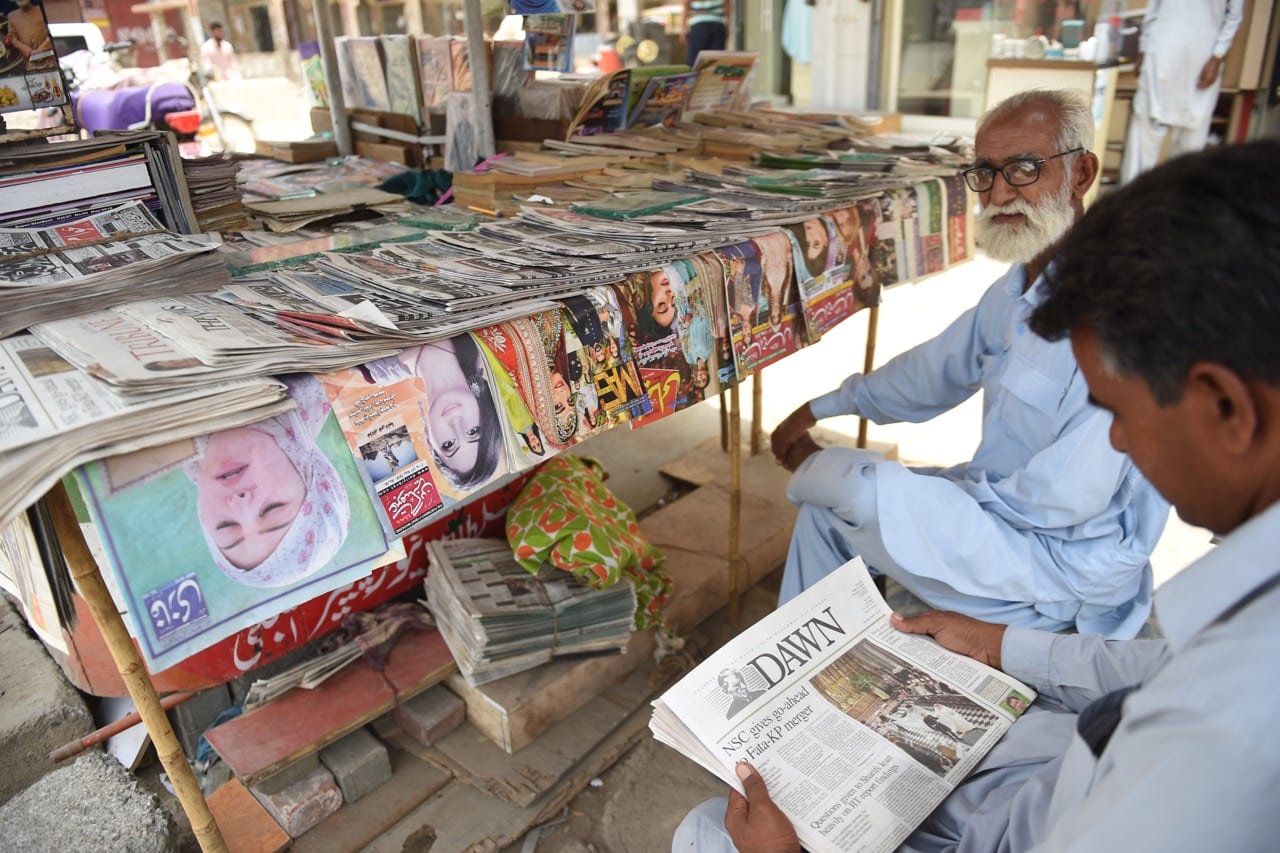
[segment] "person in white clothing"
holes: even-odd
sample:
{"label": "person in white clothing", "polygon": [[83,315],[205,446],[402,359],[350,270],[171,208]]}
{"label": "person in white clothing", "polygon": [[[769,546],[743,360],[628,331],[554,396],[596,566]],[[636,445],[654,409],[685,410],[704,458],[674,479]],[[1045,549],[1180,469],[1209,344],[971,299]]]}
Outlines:
{"label": "person in white clothing", "polygon": [[201,49],[201,62],[205,73],[215,80],[239,80],[240,76],[237,57],[231,43],[225,40],[222,23],[210,23],[210,38],[203,43]]}
{"label": "person in white clothing", "polygon": [[1241,21],[1244,0],[1149,0],[1142,28],[1139,60],[1139,79],[1127,135],[1120,182],[1125,183],[1159,163],[1166,137],[1170,137],[1168,157],[1204,149],[1220,89],[1223,61]]}

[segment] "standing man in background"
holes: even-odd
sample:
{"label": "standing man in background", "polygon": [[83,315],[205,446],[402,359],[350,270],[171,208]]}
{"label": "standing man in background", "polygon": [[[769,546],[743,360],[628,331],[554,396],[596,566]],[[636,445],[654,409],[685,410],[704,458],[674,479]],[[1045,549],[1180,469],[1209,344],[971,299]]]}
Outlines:
{"label": "standing man in background", "polygon": [[726,48],[731,17],[731,0],[683,0],[683,9],[681,39],[687,46],[686,63],[692,67],[699,52],[703,50],[722,50]]}
{"label": "standing man in background", "polygon": [[207,75],[216,80],[240,80],[238,60],[231,44],[224,39],[224,32],[222,23],[214,22],[209,25],[210,37],[201,46],[201,63]]}
{"label": "standing man in background", "polygon": [[1126,141],[1121,176],[1122,184],[1158,164],[1166,135],[1170,135],[1168,156],[1198,151],[1205,147],[1221,84],[1222,63],[1242,19],[1244,0],[1149,0],[1142,28],[1138,62],[1139,79]]}

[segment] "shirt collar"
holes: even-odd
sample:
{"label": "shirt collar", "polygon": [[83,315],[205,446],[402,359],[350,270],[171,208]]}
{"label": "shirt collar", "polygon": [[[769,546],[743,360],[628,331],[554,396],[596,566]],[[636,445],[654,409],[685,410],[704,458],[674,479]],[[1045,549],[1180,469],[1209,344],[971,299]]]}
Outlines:
{"label": "shirt collar", "polygon": [[1280,561],[1275,558],[1275,541],[1280,528],[1280,502],[1273,505],[1238,528],[1207,554],[1162,585],[1156,594],[1158,621],[1172,651],[1176,652],[1238,602],[1280,572]]}

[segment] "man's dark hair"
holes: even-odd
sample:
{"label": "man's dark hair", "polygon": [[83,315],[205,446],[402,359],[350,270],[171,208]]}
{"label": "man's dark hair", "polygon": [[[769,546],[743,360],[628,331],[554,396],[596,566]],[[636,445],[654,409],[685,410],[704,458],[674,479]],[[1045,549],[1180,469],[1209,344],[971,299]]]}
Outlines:
{"label": "man's dark hair", "polygon": [[209,29],[211,32],[216,29],[223,29],[223,24],[216,21],[209,24]]}
{"label": "man's dark hair", "polygon": [[1144,380],[1160,406],[1176,404],[1192,364],[1204,361],[1222,364],[1241,376],[1280,384],[1280,141],[1265,140],[1184,156],[1145,174],[1097,203],[1070,231],[1046,276],[1048,295],[1029,321],[1034,332],[1055,341],[1082,327],[1093,331],[1104,365],[1120,373]]}

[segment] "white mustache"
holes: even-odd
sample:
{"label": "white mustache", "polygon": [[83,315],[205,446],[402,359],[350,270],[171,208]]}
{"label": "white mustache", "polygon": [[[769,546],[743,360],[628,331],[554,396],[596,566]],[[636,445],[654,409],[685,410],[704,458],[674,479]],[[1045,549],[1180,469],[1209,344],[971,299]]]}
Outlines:
{"label": "white mustache", "polygon": [[980,208],[978,215],[979,221],[990,222],[995,216],[1004,215],[1024,215],[1034,224],[1038,223],[1039,217],[1039,212],[1036,207],[1023,199],[1014,199],[1002,205],[990,205]]}

